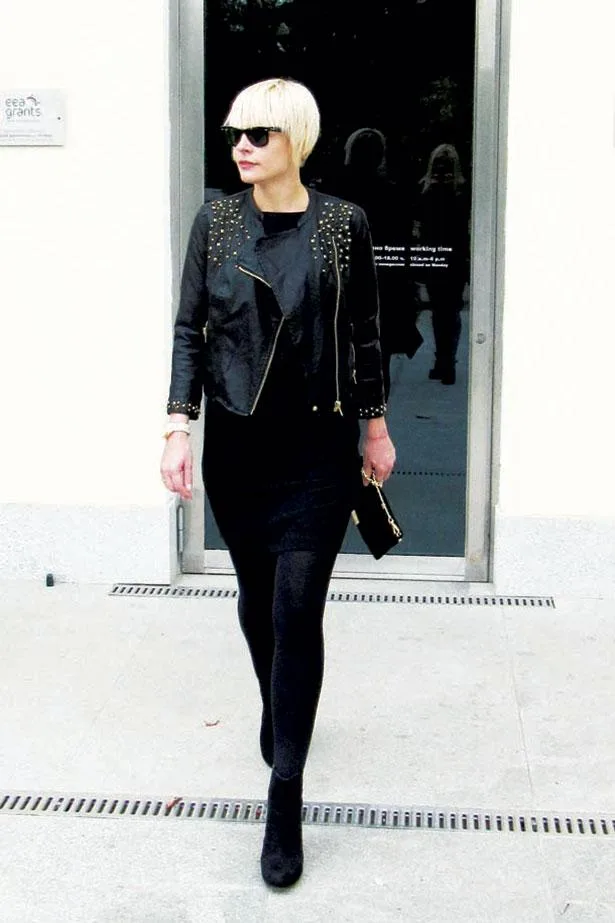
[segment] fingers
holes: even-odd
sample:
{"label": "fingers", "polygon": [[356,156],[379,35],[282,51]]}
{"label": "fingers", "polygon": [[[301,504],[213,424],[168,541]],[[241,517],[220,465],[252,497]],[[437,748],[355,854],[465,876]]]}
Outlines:
{"label": "fingers", "polygon": [[392,472],[392,465],[390,468],[378,466],[365,466],[364,464],[362,473],[364,486],[368,483],[370,479],[375,479],[380,486],[389,478]]}
{"label": "fingers", "polygon": [[178,493],[181,498],[187,500],[192,499],[192,489],[185,482],[183,470],[179,472],[175,472],[163,479],[168,489],[174,493]]}
{"label": "fingers", "polygon": [[184,486],[188,496],[184,498],[190,500],[192,488],[193,462],[192,454],[190,451],[185,459],[184,476]]}
{"label": "fingers", "polygon": [[164,452],[160,470],[163,483],[168,490],[174,493],[178,493],[182,499],[188,500],[192,499],[192,485],[193,463],[192,453],[188,446],[187,451],[182,451],[179,455],[171,450]]}
{"label": "fingers", "polygon": [[187,490],[184,480],[183,469],[167,469],[162,471],[161,471],[163,483],[169,491],[180,494],[183,499],[190,499],[190,497],[186,496]]}
{"label": "fingers", "polygon": [[392,473],[396,460],[394,451],[385,456],[375,458],[369,454],[364,455],[363,462],[363,468],[364,476],[373,477],[381,483],[387,480]]}
{"label": "fingers", "polygon": [[368,484],[370,480],[375,479],[380,485],[383,480],[380,475],[379,471],[377,467],[364,462],[362,469],[362,474],[363,482],[364,486]]}
{"label": "fingers", "polygon": [[365,485],[370,477],[374,478],[381,484],[389,478],[392,473],[396,461],[395,451],[391,442],[389,447],[386,451],[374,450],[370,447],[366,445],[366,449],[363,456],[363,479]]}

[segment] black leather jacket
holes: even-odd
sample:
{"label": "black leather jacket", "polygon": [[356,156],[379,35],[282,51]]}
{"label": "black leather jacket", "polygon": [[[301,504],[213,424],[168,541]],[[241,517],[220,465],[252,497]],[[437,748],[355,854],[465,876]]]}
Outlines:
{"label": "black leather jacket", "polygon": [[[309,189],[309,205],[294,228],[267,237],[251,189],[201,206],[193,224],[182,277],[180,305],[175,323],[171,381],[167,413],[187,413],[190,419],[198,418],[203,392],[237,414],[248,415],[254,412],[269,371],[281,330],[285,324],[292,347],[304,373],[310,411],[352,413],[365,418],[382,416],[385,411],[379,337],[377,284],[370,236],[365,213],[356,205]],[[274,298],[262,296],[268,286]]]}

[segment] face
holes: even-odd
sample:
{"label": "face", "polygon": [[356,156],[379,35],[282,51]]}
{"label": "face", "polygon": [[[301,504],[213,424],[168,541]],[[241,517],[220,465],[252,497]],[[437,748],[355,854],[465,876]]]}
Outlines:
{"label": "face", "polygon": [[433,164],[432,171],[432,182],[435,184],[448,186],[453,184],[454,180],[454,168],[452,160],[447,157],[436,158]]}
{"label": "face", "polygon": [[254,184],[274,181],[286,177],[297,170],[292,158],[291,146],[288,136],[280,132],[269,132],[267,144],[263,147],[257,147],[250,142],[244,132],[237,143],[232,149],[232,157],[238,168],[241,181],[247,184]]}

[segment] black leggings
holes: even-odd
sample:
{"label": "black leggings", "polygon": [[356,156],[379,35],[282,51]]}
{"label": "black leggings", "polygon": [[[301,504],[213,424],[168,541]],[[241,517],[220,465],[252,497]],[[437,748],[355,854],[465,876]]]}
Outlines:
{"label": "black leggings", "polygon": [[242,549],[230,550],[239,585],[239,620],[249,648],[260,689],[264,710],[270,709],[273,726],[273,766],[279,776],[289,778],[303,771],[311,740],[322,683],[324,667],[323,617],[327,593],[337,551],[325,548],[321,551],[292,551],[275,553]]}

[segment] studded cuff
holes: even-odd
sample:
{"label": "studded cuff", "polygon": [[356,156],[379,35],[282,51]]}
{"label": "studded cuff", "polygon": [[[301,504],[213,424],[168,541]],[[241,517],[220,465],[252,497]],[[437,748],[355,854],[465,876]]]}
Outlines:
{"label": "studded cuff", "polygon": [[169,400],[167,404],[167,414],[182,413],[188,415],[189,419],[194,420],[198,419],[200,412],[200,406],[189,402],[185,402],[177,400]]}
{"label": "studded cuff", "polygon": [[386,404],[382,404],[377,406],[359,407],[358,410],[358,417],[361,419],[370,419],[384,416],[386,409]]}

